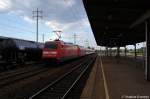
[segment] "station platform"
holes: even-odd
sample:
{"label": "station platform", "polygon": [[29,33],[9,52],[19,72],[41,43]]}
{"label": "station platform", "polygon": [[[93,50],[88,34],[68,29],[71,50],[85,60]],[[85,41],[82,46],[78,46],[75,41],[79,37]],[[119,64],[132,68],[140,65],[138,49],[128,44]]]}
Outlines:
{"label": "station platform", "polygon": [[128,58],[120,58],[116,59],[115,57],[98,56],[95,62],[92,70],[81,95],[80,98],[81,99],[150,99],[150,82],[146,81],[144,78],[144,73],[142,63],[140,64],[136,62],[132,59]]}

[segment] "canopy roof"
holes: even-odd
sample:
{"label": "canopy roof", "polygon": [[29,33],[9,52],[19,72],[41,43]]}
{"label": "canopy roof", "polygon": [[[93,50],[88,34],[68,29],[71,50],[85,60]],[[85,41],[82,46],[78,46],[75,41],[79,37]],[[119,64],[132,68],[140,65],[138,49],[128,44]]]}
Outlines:
{"label": "canopy roof", "polygon": [[111,47],[116,46],[123,46],[137,43],[145,41],[145,21],[150,15],[150,0],[83,0],[84,5],[94,34],[97,44],[103,46],[107,46]]}

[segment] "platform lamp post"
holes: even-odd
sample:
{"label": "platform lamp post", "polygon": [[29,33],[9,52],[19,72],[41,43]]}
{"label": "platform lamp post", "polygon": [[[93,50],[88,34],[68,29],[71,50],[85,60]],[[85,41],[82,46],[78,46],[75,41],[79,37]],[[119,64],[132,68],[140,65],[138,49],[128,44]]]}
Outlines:
{"label": "platform lamp post", "polygon": [[124,52],[125,50],[125,56],[126,58],[127,49],[125,44],[124,50],[125,48]]}
{"label": "platform lamp post", "polygon": [[117,50],[117,57],[120,57],[120,47],[118,45]]}
{"label": "platform lamp post", "polygon": [[99,53],[102,57],[102,53],[101,46],[99,47],[100,49],[99,48]]}
{"label": "platform lamp post", "polygon": [[105,50],[105,56],[108,56],[108,47],[106,45]]}
{"label": "platform lamp post", "polygon": [[136,48],[136,42],[134,45],[134,55],[135,53],[134,57],[135,55],[135,61],[137,59],[137,55]]}

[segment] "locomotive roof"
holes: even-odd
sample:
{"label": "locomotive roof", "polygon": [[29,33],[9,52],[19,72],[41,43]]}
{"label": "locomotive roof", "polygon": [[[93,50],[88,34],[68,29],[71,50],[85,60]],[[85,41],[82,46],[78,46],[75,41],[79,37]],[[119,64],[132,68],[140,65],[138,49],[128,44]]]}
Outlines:
{"label": "locomotive roof", "polygon": [[56,40],[52,41],[46,41],[45,43],[55,42],[59,42],[63,43],[67,45],[72,45],[77,46],[83,48],[85,47],[83,46],[82,46],[68,42],[65,42],[61,40]]}
{"label": "locomotive roof", "polygon": [[74,44],[69,42],[65,42],[61,40],[55,40],[53,41],[45,41],[48,42],[61,42],[65,44],[70,44],[74,45]]}

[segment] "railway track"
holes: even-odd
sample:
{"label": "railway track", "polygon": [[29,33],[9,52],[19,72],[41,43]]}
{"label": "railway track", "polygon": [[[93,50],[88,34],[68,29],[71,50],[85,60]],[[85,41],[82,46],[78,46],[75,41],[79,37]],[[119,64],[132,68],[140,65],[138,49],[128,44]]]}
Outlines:
{"label": "railway track", "polygon": [[93,57],[91,59],[91,57],[87,59],[81,63],[77,65],[68,72],[58,78],[40,90],[36,93],[34,94],[30,97],[27,99],[65,99],[72,90],[77,83],[84,74],[86,72],[93,62],[95,58],[95,56]]}
{"label": "railway track", "polygon": [[19,69],[27,67],[31,65],[31,66],[41,64],[43,63],[41,61],[37,62],[33,61],[32,62],[28,62],[24,64],[10,63],[8,63],[4,62],[6,63],[1,63],[1,60],[0,63],[0,77],[1,75],[2,74],[6,72],[10,72],[10,71]]}
{"label": "railway track", "polygon": [[16,75],[23,74],[34,70],[42,68],[42,67],[37,66],[37,67],[34,66],[33,68],[32,66],[27,68],[22,68],[15,70],[14,70],[7,72],[0,73],[0,80],[6,79],[7,78],[12,77]]}
{"label": "railway track", "polygon": [[22,80],[30,77],[38,74],[44,72],[48,70],[48,68],[38,67],[40,68],[34,68],[29,70],[23,71],[18,71],[11,74],[1,76],[0,79],[0,88],[10,84],[13,84],[14,82]]}
{"label": "railway track", "polygon": [[[19,81],[29,78],[33,76],[35,76],[41,73],[43,73],[53,68],[43,67],[45,65],[41,64],[39,66],[38,64],[36,68],[35,66],[33,67],[32,67],[24,69],[13,71],[12,71],[5,73],[0,74],[0,88],[1,88],[10,84],[12,84]],[[72,66],[74,64],[73,62]],[[81,62],[80,60],[79,62]]]}

